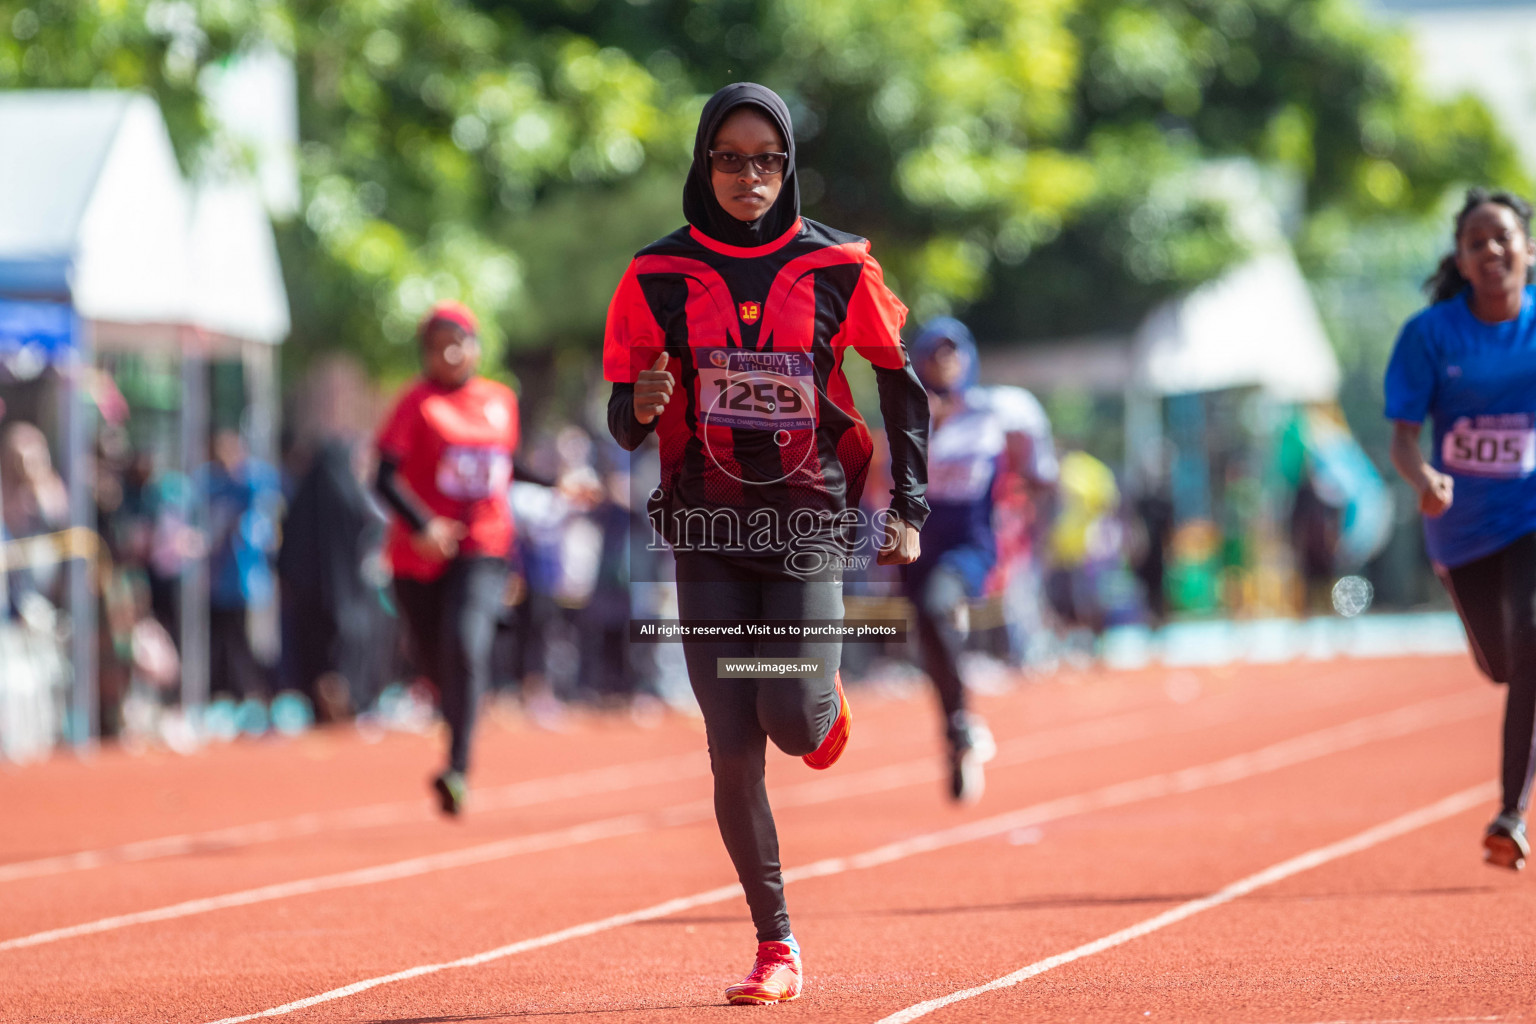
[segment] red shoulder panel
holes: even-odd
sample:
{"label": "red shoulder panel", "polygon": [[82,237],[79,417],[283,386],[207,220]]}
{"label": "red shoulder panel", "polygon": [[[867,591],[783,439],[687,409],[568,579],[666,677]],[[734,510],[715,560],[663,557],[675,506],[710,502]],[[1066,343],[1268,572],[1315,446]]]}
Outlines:
{"label": "red shoulder panel", "polygon": [[641,371],[649,368],[664,349],[665,337],[653,314],[637,279],[636,261],[632,261],[622,278],[610,302],[605,329],[603,364],[605,380],[616,383],[634,383]]}

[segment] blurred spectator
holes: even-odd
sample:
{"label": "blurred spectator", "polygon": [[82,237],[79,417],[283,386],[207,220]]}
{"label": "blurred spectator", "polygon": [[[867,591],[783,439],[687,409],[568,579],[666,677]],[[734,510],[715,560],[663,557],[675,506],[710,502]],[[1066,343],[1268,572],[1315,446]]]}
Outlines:
{"label": "blurred spectator", "polygon": [[[507,606],[502,617],[497,668],[498,683],[516,683],[525,712],[537,723],[554,729],[563,723],[561,700],[575,695],[579,647],[572,622],[556,600],[565,588],[568,524],[574,510],[557,490],[516,479],[509,488],[509,503],[518,526],[515,538],[514,577],[509,585]],[[553,479],[561,460],[555,446],[547,441],[528,445],[523,467]]]}
{"label": "blurred spectator", "polygon": [[143,513],[150,519],[151,528],[146,568],[153,614],[179,647],[181,640],[181,579],[189,561],[201,556],[206,547],[204,536],[191,524],[190,517],[193,504],[193,488],[188,476],[178,471],[156,471],[149,456],[141,453],[135,460],[125,478],[125,500],[131,501],[134,490],[139,489]]}
{"label": "blurred spectator", "polygon": [[1157,629],[1166,623],[1168,616],[1168,605],[1166,593],[1167,557],[1174,524],[1174,510],[1170,488],[1169,457],[1160,450],[1143,473],[1138,492],[1131,503],[1132,523],[1130,550],[1133,571],[1141,585],[1150,626]]}
{"label": "blurred spectator", "polygon": [[[516,681],[526,713],[545,726],[558,727],[562,719],[561,701],[585,701],[607,706],[628,707],[637,696],[656,696],[653,651],[628,644],[628,621],[635,614],[631,581],[655,579],[646,543],[651,533],[650,521],[632,508],[629,473],[615,470],[600,478],[591,436],[581,427],[566,425],[557,430],[551,443],[532,445],[526,465],[547,469],[558,466],[556,489],[515,482],[509,496],[519,526],[513,578],[503,630],[498,636],[497,677],[499,686]],[[635,558],[642,564],[635,576]]]}
{"label": "blurred spectator", "polygon": [[[996,652],[1016,668],[1041,668],[1053,657],[1045,621],[1041,556],[1055,507],[1054,480],[1045,484],[1037,474],[1013,471],[1000,475],[995,491],[993,519],[997,541],[998,561],[988,580],[988,592],[1001,603],[1003,647]],[[1031,442],[1031,446],[1049,452],[1054,474],[1054,442],[1042,413],[1043,434]],[[997,388],[1000,392],[1023,389]]]}
{"label": "blurred spectator", "polygon": [[379,689],[385,669],[380,652],[392,649],[392,633],[379,601],[380,576],[377,567],[386,522],[363,488],[362,449],[335,438],[322,443],[300,480],[287,510],[276,567],[282,584],[286,664],[293,675],[284,681],[313,700],[321,720],[338,720],[369,704]]}
{"label": "blurred spectator", "polygon": [[1119,518],[1120,494],[1113,472],[1101,461],[1080,450],[1067,453],[1061,460],[1058,510],[1050,535],[1050,569],[1047,576],[1047,593],[1053,608],[1067,629],[1088,629],[1097,638],[1121,611],[1122,598],[1117,586],[1124,555],[1124,530]]}
{"label": "blurred spectator", "polygon": [[1236,455],[1226,460],[1222,470],[1222,484],[1216,506],[1221,537],[1220,556],[1220,584],[1222,605],[1229,614],[1240,615],[1250,613],[1255,606],[1256,592],[1253,569],[1259,542],[1258,532],[1263,521],[1262,510],[1263,498],[1258,481],[1247,468],[1245,458]]}
{"label": "blurred spectator", "polygon": [[1329,594],[1334,575],[1334,555],[1339,537],[1340,509],[1323,500],[1309,469],[1304,472],[1298,482],[1290,515],[1290,533],[1299,581],[1297,604],[1299,613],[1328,612],[1331,608]]}
{"label": "blurred spectator", "polygon": [[633,655],[643,653],[637,649],[648,645],[630,645],[627,626],[631,615],[629,560],[636,533],[642,527],[649,531],[649,521],[630,508],[628,473],[610,472],[601,502],[589,514],[600,532],[600,550],[591,595],[581,615],[583,687],[600,702],[626,703],[651,689],[637,672]]}
{"label": "blurred spectator", "polygon": [[[14,422],[0,432],[0,511],[6,540],[17,541],[46,535],[66,528],[69,518],[68,492],[63,480],[54,469],[44,433],[29,422]],[[21,611],[41,596],[56,606],[62,578],[56,550],[50,543],[41,545],[8,547],[7,566],[19,564],[8,572],[10,610]]]}
{"label": "blurred spectator", "polygon": [[132,633],[137,611],[135,589],[148,595],[141,572],[136,573],[125,543],[126,535],[122,521],[124,499],[123,470],[127,460],[126,440],[121,431],[107,424],[98,435],[94,464],[94,494],[97,528],[101,543],[98,548],[95,572],[99,602],[97,612],[97,687],[100,735],[109,738],[121,733],[121,709],[130,687],[132,662]]}
{"label": "blurred spectator", "polygon": [[210,586],[209,646],[211,691],[240,698],[269,696],[268,670],[253,654],[248,634],[248,611],[270,604],[274,593],[274,580],[269,559],[276,546],[276,523],[281,497],[275,469],[249,456],[238,433],[226,428],[214,434],[213,459],[205,469],[203,484],[208,504],[208,539]]}
{"label": "blurred spectator", "polygon": [[160,735],[161,711],[176,696],[180,665],[175,644],[165,625],[154,615],[150,563],[153,549],[154,517],[152,460],[149,453],[128,451],[123,433],[105,427],[98,441],[95,490],[98,530],[103,542],[97,566],[100,601],[98,617],[98,686],[101,733],[134,744]]}
{"label": "blurred spectator", "polygon": [[147,575],[152,552],[155,514],[153,495],[153,457],[147,450],[127,453],[116,475],[117,505],[105,518],[99,518],[99,528],[121,566],[134,568]]}

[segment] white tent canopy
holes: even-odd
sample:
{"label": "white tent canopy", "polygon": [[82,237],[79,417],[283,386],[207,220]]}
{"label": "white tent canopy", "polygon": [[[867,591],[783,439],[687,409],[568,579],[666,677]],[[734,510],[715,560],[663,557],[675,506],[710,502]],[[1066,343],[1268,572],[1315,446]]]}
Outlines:
{"label": "white tent canopy", "polygon": [[1288,251],[1259,256],[1226,275],[1152,311],[1130,337],[1096,337],[983,352],[983,376],[989,380],[1049,391],[1057,388],[1154,396],[1256,386],[1282,401],[1326,401],[1337,395],[1340,369],[1304,280]]}
{"label": "white tent canopy", "polygon": [[200,183],[194,194],[190,237],[193,288],[192,321],[208,332],[234,338],[277,345],[290,333],[289,310],[273,233],[258,190],[251,182]]}
{"label": "white tent canopy", "polygon": [[1139,327],[1133,339],[1132,377],[1137,388],[1163,395],[1256,385],[1283,401],[1325,401],[1336,396],[1340,380],[1340,369],[1303,277],[1289,253],[1274,253],[1257,257],[1220,278],[1154,310]]}
{"label": "white tent canopy", "polygon": [[0,295],[65,300],[94,328],[98,344],[175,344],[181,327],[238,340],[278,344],[289,331],[289,312],[271,228],[254,187],[244,183],[206,183],[191,191],[183,180],[160,110],[147,95],[105,91],[0,93],[0,138],[5,139],[8,160],[0,161]]}
{"label": "white tent canopy", "polygon": [[147,97],[115,92],[25,92],[0,95],[0,133],[13,157],[0,165],[0,291],[69,300],[82,318],[107,324],[188,324],[191,288],[187,192],[158,107]]}

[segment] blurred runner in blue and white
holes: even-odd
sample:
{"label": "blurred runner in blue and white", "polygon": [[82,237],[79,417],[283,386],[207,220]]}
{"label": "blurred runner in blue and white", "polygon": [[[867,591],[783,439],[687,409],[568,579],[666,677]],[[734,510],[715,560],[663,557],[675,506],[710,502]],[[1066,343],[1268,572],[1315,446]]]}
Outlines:
{"label": "blurred runner in blue and white", "polygon": [[[1032,567],[1030,531],[1013,527],[1028,521],[1029,507],[1056,483],[1058,468],[1049,420],[1037,399],[1023,388],[977,386],[977,351],[971,331],[960,321],[945,316],[926,323],[911,345],[911,359],[928,394],[931,413],[928,497],[932,511],[924,529],[922,554],[904,573],[905,590],[914,607],[924,667],[936,687],[941,707],[950,768],[949,793],[958,802],[973,802],[981,796],[984,783],[982,766],[994,753],[993,739],[980,717],[968,709],[959,660],[969,631],[971,605],[991,593],[1017,628],[1020,608],[1037,607],[1038,575]],[[1027,639],[1013,645],[1020,653]]]}

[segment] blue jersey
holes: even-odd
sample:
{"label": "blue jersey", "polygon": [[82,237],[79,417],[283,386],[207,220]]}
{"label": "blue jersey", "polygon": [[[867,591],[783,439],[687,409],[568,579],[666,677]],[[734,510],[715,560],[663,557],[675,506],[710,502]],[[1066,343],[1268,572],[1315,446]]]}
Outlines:
{"label": "blue jersey", "polygon": [[1424,521],[1429,553],[1434,562],[1452,569],[1493,553],[1536,528],[1536,288],[1527,286],[1519,316],[1512,321],[1488,325],[1472,315],[1464,293],[1423,310],[1407,322],[1398,339],[1385,375],[1386,417],[1416,423],[1430,417],[1433,428],[1432,466],[1454,477],[1453,503],[1443,516]]}

